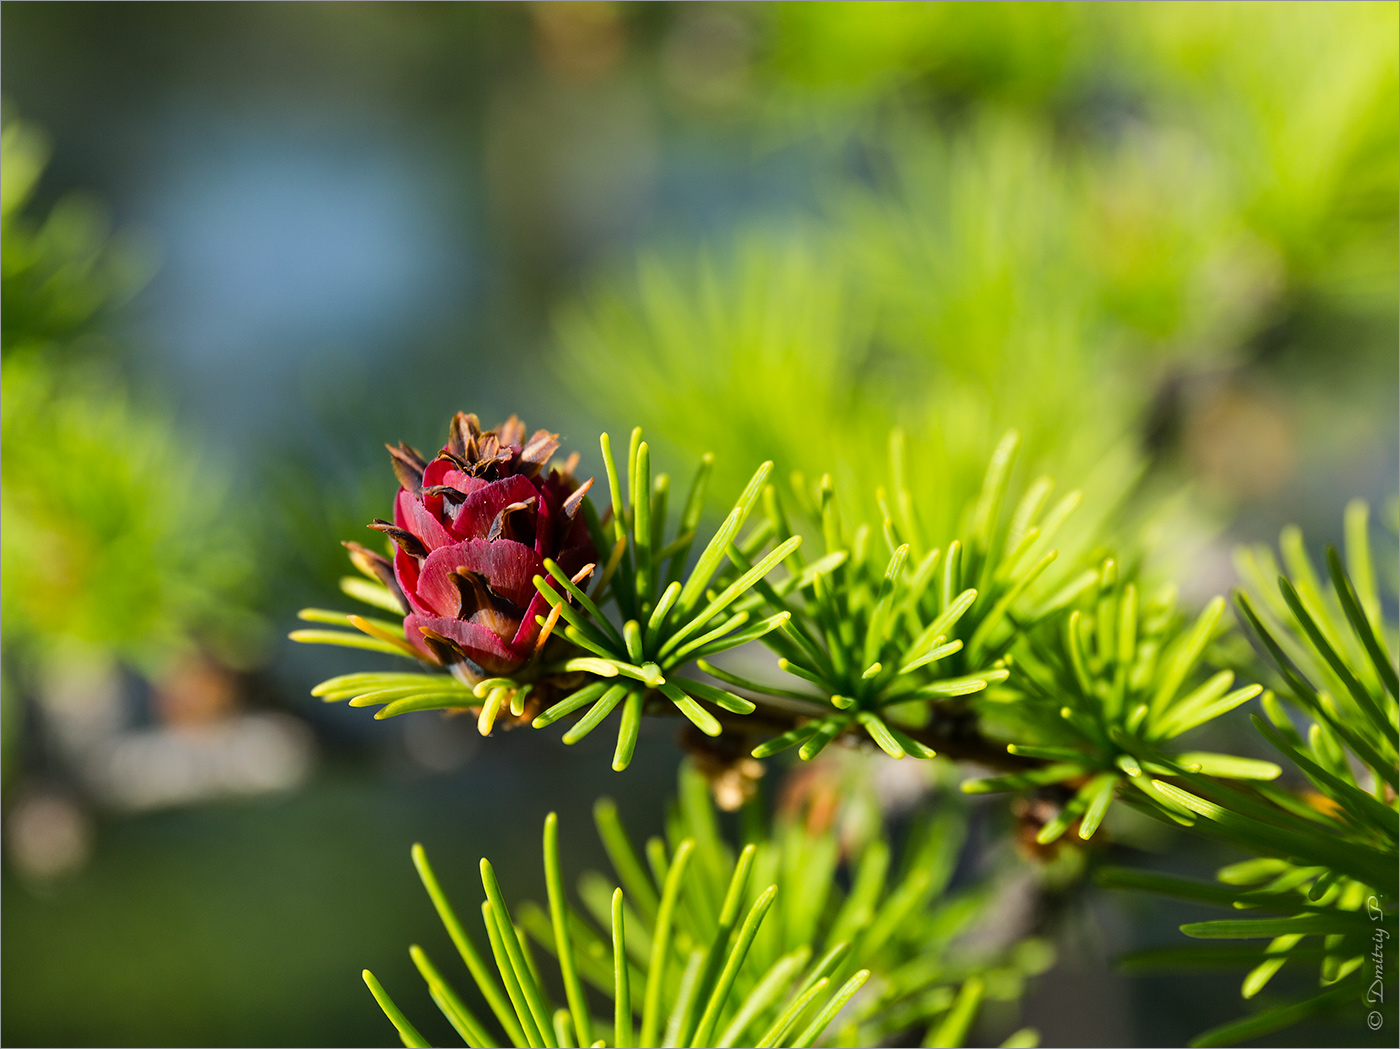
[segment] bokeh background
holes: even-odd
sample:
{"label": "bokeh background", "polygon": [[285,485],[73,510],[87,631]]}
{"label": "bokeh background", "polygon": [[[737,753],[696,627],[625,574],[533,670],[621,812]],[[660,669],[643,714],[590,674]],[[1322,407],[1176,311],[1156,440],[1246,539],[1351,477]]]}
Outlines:
{"label": "bokeh background", "polygon": [[[0,4],[4,134],[3,463],[3,1020],[6,1044],[383,1044],[391,1033],[356,975],[367,964],[391,987],[413,985],[406,944],[439,936],[407,859],[417,839],[466,897],[476,857],[490,853],[522,895],[538,893],[538,821],[556,807],[580,865],[596,859],[587,808],[610,791],[637,834],[657,828],[679,753],[662,725],[619,778],[587,743],[568,751],[542,732],[479,740],[470,726],[424,713],[385,723],[310,699],[307,688],[346,660],[282,641],[298,607],[333,602],[342,549],[392,498],[384,441],[436,448],[455,409],[549,427],[594,465],[597,429],[642,425],[676,471],[711,449],[731,491],[764,457],[853,486],[882,461],[891,424],[904,425],[930,514],[953,514],[1003,429],[1022,429],[1029,457],[1111,510],[1130,492],[1135,527],[1157,524],[1161,562],[1196,600],[1232,584],[1231,547],[1297,521],[1316,542],[1335,538],[1349,497],[1386,505],[1397,478],[1397,4],[39,4]],[[1238,1011],[1234,980],[1118,975],[1113,954],[1170,936],[1177,915],[1087,893],[1054,919],[1062,960],[1025,1001],[1021,1015],[1052,1044],[1174,1044]]]}

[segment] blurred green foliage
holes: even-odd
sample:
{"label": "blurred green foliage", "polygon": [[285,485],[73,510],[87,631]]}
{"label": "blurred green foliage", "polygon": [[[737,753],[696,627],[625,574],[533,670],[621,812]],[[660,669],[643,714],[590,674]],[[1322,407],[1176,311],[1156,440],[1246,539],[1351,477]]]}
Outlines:
{"label": "blurred green foliage", "polygon": [[0,342],[6,355],[16,350],[38,350],[88,334],[94,320],[105,307],[121,304],[147,282],[154,259],[150,247],[139,238],[127,233],[113,234],[103,208],[92,198],[74,194],[61,199],[39,223],[26,213],[48,159],[49,148],[40,131],[7,116],[3,131],[3,170],[0,174],[0,273],[0,305],[5,319]]}
{"label": "blurred green foliage", "polygon": [[[881,457],[891,419],[903,422],[953,507],[974,491],[989,447],[1007,427],[1022,429],[1032,465],[1050,458],[1076,482],[1112,448],[1163,451],[1159,401],[1176,378],[1229,372],[1319,330],[1348,340],[1312,357],[1375,376],[1393,368],[1397,217],[1395,5],[931,5],[899,4],[770,5],[761,18],[766,48],[752,119],[780,144],[815,137],[847,173],[828,182],[815,215],[749,223],[715,246],[650,253],[632,274],[613,274],[561,314],[562,366],[615,415],[638,419],[660,437],[735,464],[772,456],[782,467],[863,476]],[[954,524],[927,493],[922,508],[946,535]],[[1120,466],[1112,480],[1121,489],[1133,470]]]}
{"label": "blurred green foliage", "polygon": [[227,505],[226,481],[173,433],[168,418],[142,409],[101,369],[87,373],[34,356],[6,361],[3,372],[3,485],[0,489],[0,526],[4,531],[2,588],[6,643],[41,649],[73,642],[92,646],[153,674],[172,656],[201,641],[235,664],[245,662],[259,626],[241,600],[254,572],[249,540]]}
{"label": "blurred green foliage", "polygon": [[260,625],[248,608],[249,588],[255,577],[252,540],[229,497],[228,482],[191,439],[177,433],[169,414],[131,396],[115,366],[110,343],[101,338],[101,315],[144,284],[150,263],[132,238],[109,237],[99,208],[80,198],[64,198],[38,223],[25,212],[45,162],[45,146],[36,132],[11,120],[3,131],[3,210],[0,215],[3,268],[4,347],[0,467],[0,526],[4,534],[0,588],[5,654],[43,659],[76,644],[154,675],[174,656],[202,644],[233,665],[244,664],[257,647]]}

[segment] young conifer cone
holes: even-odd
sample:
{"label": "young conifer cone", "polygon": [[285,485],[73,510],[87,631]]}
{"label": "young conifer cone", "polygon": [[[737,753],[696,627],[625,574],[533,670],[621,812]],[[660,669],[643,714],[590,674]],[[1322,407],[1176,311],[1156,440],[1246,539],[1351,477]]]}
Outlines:
{"label": "young conifer cone", "polygon": [[524,424],[514,416],[493,430],[482,431],[476,416],[459,412],[452,421],[448,443],[431,463],[405,444],[389,448],[400,486],[391,523],[377,519],[370,527],[390,535],[397,547],[391,574],[386,560],[377,572],[400,591],[406,613],[405,636],[428,660],[444,665],[466,683],[518,670],[532,654],[540,629],[536,618],[549,610],[532,583],[535,575],[547,576],[543,561],[550,557],[570,576],[597,557],[580,508],[592,479],[580,485],[573,476],[576,454],[562,468],[546,469],[559,446],[558,435],[540,429],[527,439]]}

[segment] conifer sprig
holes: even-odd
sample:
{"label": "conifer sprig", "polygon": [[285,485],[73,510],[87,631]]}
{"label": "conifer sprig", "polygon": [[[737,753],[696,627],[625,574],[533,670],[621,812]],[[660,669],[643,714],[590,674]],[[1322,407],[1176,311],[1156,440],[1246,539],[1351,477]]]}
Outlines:
{"label": "conifer sprig", "polygon": [[[795,477],[791,502],[821,536],[825,553],[810,564],[794,553],[791,574],[779,583],[758,582],[748,601],[770,615],[789,617],[762,639],[779,657],[779,667],[801,683],[792,687],[744,678],[706,661],[701,669],[752,693],[806,702],[808,711],[794,726],[757,746],[753,756],[765,757],[796,745],[803,759],[815,757],[830,741],[849,733],[865,735],[890,756],[934,757],[928,736],[967,736],[971,697],[1009,678],[1006,655],[1025,630],[1094,582],[1094,572],[1084,572],[1048,593],[1036,587],[1058,555],[1048,544],[1079,502],[1078,493],[1070,493],[1046,511],[1053,486],[1048,477],[1035,481],[1009,513],[1005,502],[1019,437],[1011,432],[994,452],[979,498],[967,509],[965,539],[952,539],[945,548],[928,548],[903,475],[902,441],[895,439],[893,500],[882,489],[876,498],[883,516],[878,536],[864,523],[848,532],[839,514],[832,479],[824,476],[812,491]],[[770,488],[764,499],[774,539],[786,540],[795,533],[785,502]],[[967,738],[957,741],[957,756],[966,756]],[[742,550],[730,554],[743,567]]]}
{"label": "conifer sprig", "polygon": [[[787,612],[755,617],[748,591],[797,550],[801,538],[789,535],[769,549],[772,530],[766,523],[740,535],[764,487],[772,463],[762,464],[691,566],[689,560],[704,510],[712,457],[703,457],[673,528],[668,517],[669,477],[652,473],[649,447],[636,429],[630,441],[625,482],[618,472],[607,433],[600,438],[612,507],[602,520],[586,497],[588,485],[578,486],[566,502],[583,518],[599,561],[570,574],[548,555],[538,559],[544,570],[529,581],[540,607],[531,627],[521,626],[516,639],[532,636],[533,654],[523,661],[515,655],[493,673],[472,662],[472,655],[436,629],[427,630],[427,648],[406,634],[407,624],[420,628],[425,617],[411,614],[402,623],[320,609],[303,610],[302,619],[346,629],[305,629],[292,632],[292,640],[346,647],[428,662],[432,655],[452,673],[349,674],[331,678],[312,691],[328,701],[349,700],[353,706],[379,705],[378,718],[431,709],[466,708],[476,713],[483,736],[500,723],[546,726],[572,714],[583,712],[563,737],[568,744],[584,738],[621,707],[613,767],[621,772],[632,760],[643,712],[676,711],[709,737],[723,731],[717,714],[746,715],[755,710],[752,700],[680,673],[698,660],[756,640],[786,624]],[[380,522],[403,547],[392,561],[350,542],[351,560],[365,577],[341,580],[344,593],[377,609],[412,613],[402,580],[432,569],[413,533]],[[490,470],[498,462],[524,462],[537,473],[556,441],[533,439],[521,449],[489,442],[513,434],[516,422],[482,434],[471,416],[454,419],[453,440],[431,468]],[[423,486],[426,468],[418,454],[403,446],[391,452],[409,507],[432,504],[450,529],[477,507],[449,485]],[[468,641],[484,637],[474,621],[499,624],[495,583],[470,569],[458,569],[466,587],[458,604],[465,626],[434,619],[440,629],[458,628]],[[486,539],[462,544],[496,542],[512,525],[510,514],[551,498],[547,493],[501,510]],[[537,529],[549,527],[560,514],[539,512]],[[468,488],[473,479],[460,471],[456,483]],[[570,478],[574,459],[557,475]],[[449,510],[456,500],[463,507],[454,518]],[[476,546],[468,552],[479,560],[485,554]]]}
{"label": "conifer sprig", "polygon": [[[606,522],[586,509],[597,549],[611,551],[591,597],[547,560],[550,578],[537,577],[534,585],[563,620],[562,635],[584,653],[555,666],[558,671],[582,670],[593,679],[534,718],[538,728],[587,706],[588,710],[563,738],[570,744],[587,735],[621,703],[624,708],[613,765],[620,772],[630,761],[643,711],[660,701],[671,706],[709,737],[723,730],[712,708],[741,716],[753,712],[755,703],[728,691],[676,673],[700,659],[756,640],[787,622],[783,613],[757,619],[737,605],[754,586],[795,551],[802,540],[792,536],[761,555],[770,533],[759,527],[741,539],[740,534],[765,485],[772,463],[761,465],[687,573],[687,560],[701,516],[712,461],[702,458],[675,529],[668,539],[667,514],[669,479],[664,473],[653,478],[649,447],[637,429],[629,445],[626,497],[606,433],[600,441],[612,505]],[[730,572],[726,553],[748,551],[742,572]],[[605,601],[618,611],[622,624],[613,624],[599,605]]]}
{"label": "conifer sprig", "polygon": [[[781,821],[738,848],[723,840],[703,777],[687,766],[682,771],[679,807],[666,841],[650,839],[641,857],[623,829],[614,804],[604,799],[595,808],[596,823],[619,885],[598,872],[583,875],[576,907],[565,895],[555,815],[547,817],[543,837],[548,906],[524,903],[511,915],[490,862],[480,863],[489,958],[467,932],[420,846],[413,848],[413,864],[495,1022],[475,1014],[419,946],[409,950],[434,1002],[468,1046],[496,1046],[498,1032],[514,1046],[811,1046],[836,1022],[840,1039],[871,1044],[915,1030],[939,1035],[941,1045],[963,1045],[988,986],[1014,996],[1025,977],[1049,964],[1045,948],[1036,940],[995,956],[969,954],[954,942],[977,912],[970,897],[946,894],[962,839],[959,820],[949,811],[921,829],[898,871],[891,871],[892,846],[877,834],[852,859],[851,892],[842,893],[834,876],[841,859],[830,831],[811,828],[809,819]],[[407,1047],[428,1044],[367,969],[365,981]],[[529,940],[557,961],[557,979],[536,963]],[[594,1005],[611,999],[607,1015],[594,1015]],[[551,994],[562,987],[562,1006]]]}
{"label": "conifer sprig", "polygon": [[964,783],[964,791],[1028,790],[1058,784],[1069,794],[1058,815],[1038,830],[1037,843],[1050,844],[1073,827],[1081,840],[1093,837],[1117,794],[1134,792],[1178,822],[1193,823],[1197,814],[1178,800],[1170,781],[1188,774],[1239,780],[1272,780],[1280,774],[1279,766],[1271,762],[1201,751],[1181,751],[1174,740],[1259,695],[1263,689],[1255,683],[1232,689],[1236,676],[1229,669],[1207,674],[1208,648],[1222,630],[1223,599],[1214,600],[1192,621],[1176,610],[1174,593],[1169,589],[1139,597],[1139,581],[1120,577],[1114,560],[1102,564],[1094,597],[1081,608],[1064,611],[1029,635],[1013,660],[1015,691],[983,708],[987,718],[1012,740],[1007,751],[1043,764],[1023,774]]}
{"label": "conifer sprig", "polygon": [[1277,575],[1277,599],[1259,586],[1273,555],[1255,550],[1240,555],[1251,590],[1235,594],[1241,616],[1280,674],[1285,694],[1311,722],[1303,730],[1274,693],[1264,693],[1264,718],[1253,717],[1254,724],[1308,786],[1301,794],[1260,784],[1232,790],[1199,773],[1178,776],[1168,788],[1173,802],[1198,817],[1194,826],[1256,855],[1221,869],[1215,885],[1134,871],[1108,870],[1101,875],[1106,884],[1229,906],[1247,913],[1230,919],[1187,924],[1181,930],[1194,939],[1260,941],[1260,945],[1231,948],[1166,948],[1129,957],[1130,966],[1233,963],[1250,967],[1240,989],[1244,998],[1256,997],[1288,961],[1318,963],[1321,992],[1300,1001],[1289,1000],[1202,1034],[1194,1045],[1224,1045],[1255,1038],[1364,999],[1375,1004],[1394,988],[1392,976],[1366,966],[1377,941],[1393,941],[1397,931],[1400,818],[1395,787],[1396,747],[1395,625],[1383,619],[1367,540],[1365,506],[1348,507],[1346,564],[1334,548],[1327,551],[1328,586],[1320,582],[1296,529],[1285,530],[1281,545],[1289,573]]}

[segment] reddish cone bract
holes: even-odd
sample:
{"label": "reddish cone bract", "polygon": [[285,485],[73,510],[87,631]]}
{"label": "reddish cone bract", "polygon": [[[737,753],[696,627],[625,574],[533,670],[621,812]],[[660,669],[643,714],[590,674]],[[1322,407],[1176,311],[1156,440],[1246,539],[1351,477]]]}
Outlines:
{"label": "reddish cone bract", "polygon": [[[543,560],[550,557],[570,576],[597,557],[580,508],[591,480],[579,486],[572,474],[576,455],[561,468],[548,469],[559,444],[557,436],[540,429],[527,439],[524,424],[513,416],[494,430],[481,430],[476,416],[458,413],[452,422],[449,442],[430,463],[404,444],[390,450],[401,487],[394,503],[393,523],[377,520],[371,527],[389,534],[397,546],[391,574],[408,612],[404,622],[406,639],[428,659],[444,665],[465,681],[516,671],[531,656],[540,630],[536,618],[549,608],[532,583],[535,575],[546,575]],[[382,578],[390,575],[387,561],[377,569]]]}

